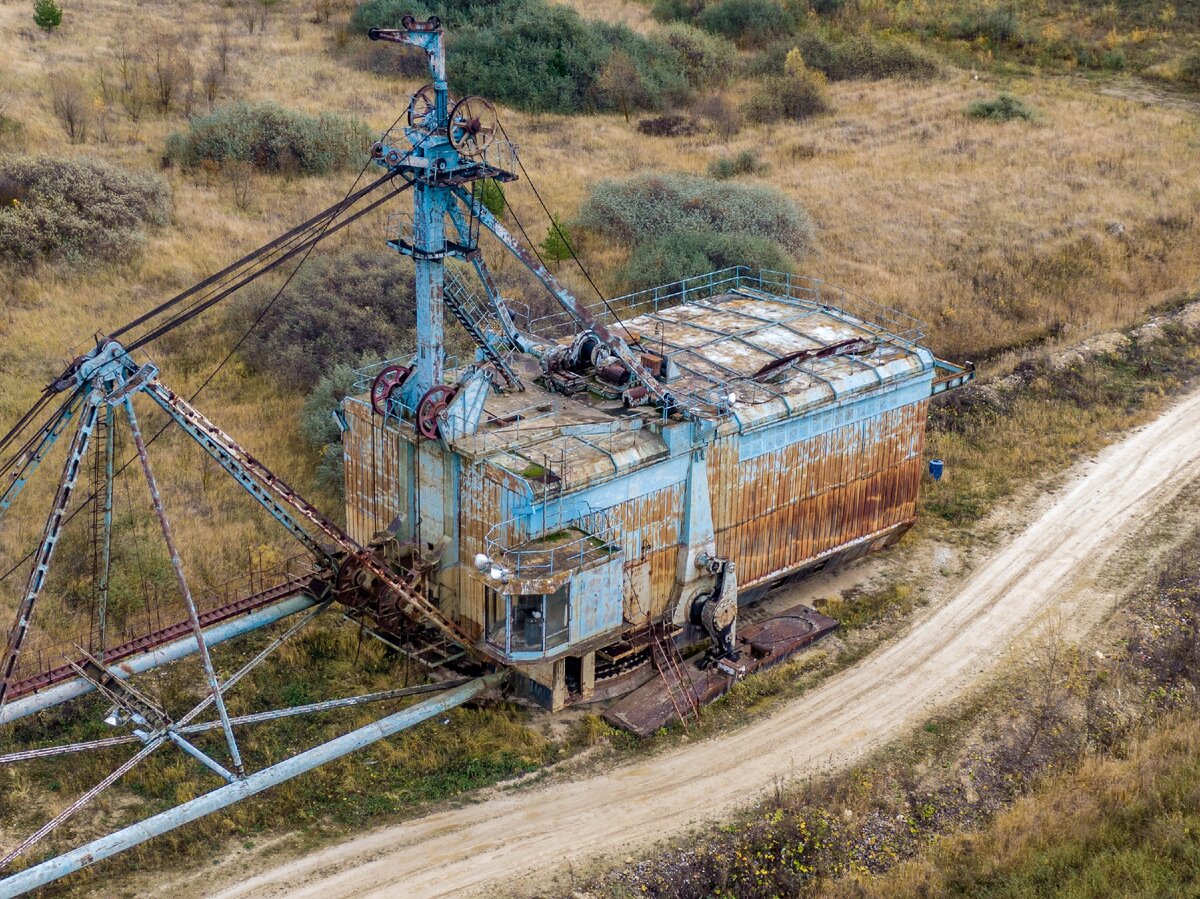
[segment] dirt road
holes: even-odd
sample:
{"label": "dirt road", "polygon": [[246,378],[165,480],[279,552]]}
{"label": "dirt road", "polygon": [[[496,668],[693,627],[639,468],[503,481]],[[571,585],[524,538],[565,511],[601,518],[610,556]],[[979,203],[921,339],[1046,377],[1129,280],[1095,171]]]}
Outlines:
{"label": "dirt road", "polygon": [[960,693],[1005,655],[1011,643],[1050,609],[1063,609],[1061,620],[1078,630],[1099,617],[1120,591],[1096,582],[1104,562],[1188,483],[1200,477],[1200,393],[1189,396],[1152,423],[1077,468],[1035,522],[957,584],[952,595],[933,602],[902,637],[763,720],[734,733],[687,746],[636,764],[565,784],[499,794],[485,802],[432,815],[349,841],[268,870],[216,895],[223,897],[416,897],[480,895],[546,885],[566,865],[646,849],[649,835],[662,838],[717,816],[767,790],[779,778],[845,765],[912,727]]}

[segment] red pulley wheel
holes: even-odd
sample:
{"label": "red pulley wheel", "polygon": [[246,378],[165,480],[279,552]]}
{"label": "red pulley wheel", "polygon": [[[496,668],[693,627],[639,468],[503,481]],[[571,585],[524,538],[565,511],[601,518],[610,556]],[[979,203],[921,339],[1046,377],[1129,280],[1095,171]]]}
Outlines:
{"label": "red pulley wheel", "polygon": [[418,431],[421,435],[429,439],[433,439],[439,436],[438,414],[446,408],[457,392],[455,388],[445,385],[436,385],[423,395],[418,405],[416,415],[416,423]]}
{"label": "red pulley wheel", "polygon": [[389,411],[388,405],[392,393],[407,377],[411,371],[411,367],[403,366],[388,366],[377,375],[372,384],[371,393],[371,400],[373,408],[378,414],[386,416]]}

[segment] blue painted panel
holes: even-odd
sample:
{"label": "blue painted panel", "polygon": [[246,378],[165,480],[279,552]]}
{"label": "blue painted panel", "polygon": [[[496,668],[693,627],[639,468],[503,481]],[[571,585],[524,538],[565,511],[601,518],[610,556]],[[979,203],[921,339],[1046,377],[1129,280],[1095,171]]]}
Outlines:
{"label": "blue painted panel", "polygon": [[751,459],[839,428],[848,425],[866,421],[894,409],[921,401],[929,396],[931,376],[924,375],[917,379],[852,399],[820,407],[811,414],[783,420],[743,434],[739,443],[739,458]]}
{"label": "blue painted panel", "polygon": [[571,579],[571,597],[570,642],[575,643],[621,626],[623,621],[623,570],[621,553],[614,553],[609,562],[575,573]]}

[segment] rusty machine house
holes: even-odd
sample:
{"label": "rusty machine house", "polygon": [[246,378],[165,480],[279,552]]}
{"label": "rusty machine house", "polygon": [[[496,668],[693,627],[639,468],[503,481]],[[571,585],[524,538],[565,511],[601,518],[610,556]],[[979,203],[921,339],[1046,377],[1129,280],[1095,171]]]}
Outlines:
{"label": "rusty machine house", "polygon": [[[365,369],[342,410],[348,529],[359,542],[386,542],[425,561],[429,599],[499,665],[514,667],[524,690],[551,708],[595,695],[596,686],[645,662],[648,633],[712,640],[712,661],[733,660],[738,606],[755,600],[782,579],[879,548],[899,538],[915,519],[928,399],[972,374],[932,357],[916,321],[803,277],[733,268],[589,306],[579,302],[481,201],[475,187],[484,178],[515,181],[520,164],[486,100],[449,98],[438,24],[408,22],[405,32],[373,31],[372,38],[420,43],[428,53],[434,81],[412,97],[406,127],[374,147],[376,162],[415,182],[412,217],[398,228],[388,245],[415,260],[418,352]],[[563,311],[534,320],[517,315],[489,271],[479,239],[486,234],[527,267]],[[474,361],[447,367],[442,337],[446,309],[479,344]]]}

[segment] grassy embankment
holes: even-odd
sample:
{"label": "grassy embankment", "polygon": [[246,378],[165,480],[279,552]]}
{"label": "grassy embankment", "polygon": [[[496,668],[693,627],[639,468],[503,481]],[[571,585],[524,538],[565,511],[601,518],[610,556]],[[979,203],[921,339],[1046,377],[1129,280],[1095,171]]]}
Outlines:
{"label": "grassy embankment", "polygon": [[669,899],[841,896],[1094,896],[1191,895],[1197,846],[1194,830],[1200,807],[1196,785],[1196,628],[1200,605],[1199,535],[1193,527],[1180,545],[1177,531],[1189,528],[1195,490],[1168,509],[1151,538],[1175,547],[1089,643],[1077,647],[1064,641],[1052,623],[1043,635],[1015,648],[1011,661],[965,702],[845,773],[779,788],[773,797],[701,839],[686,840],[584,886],[585,895],[610,899],[647,895]]}

